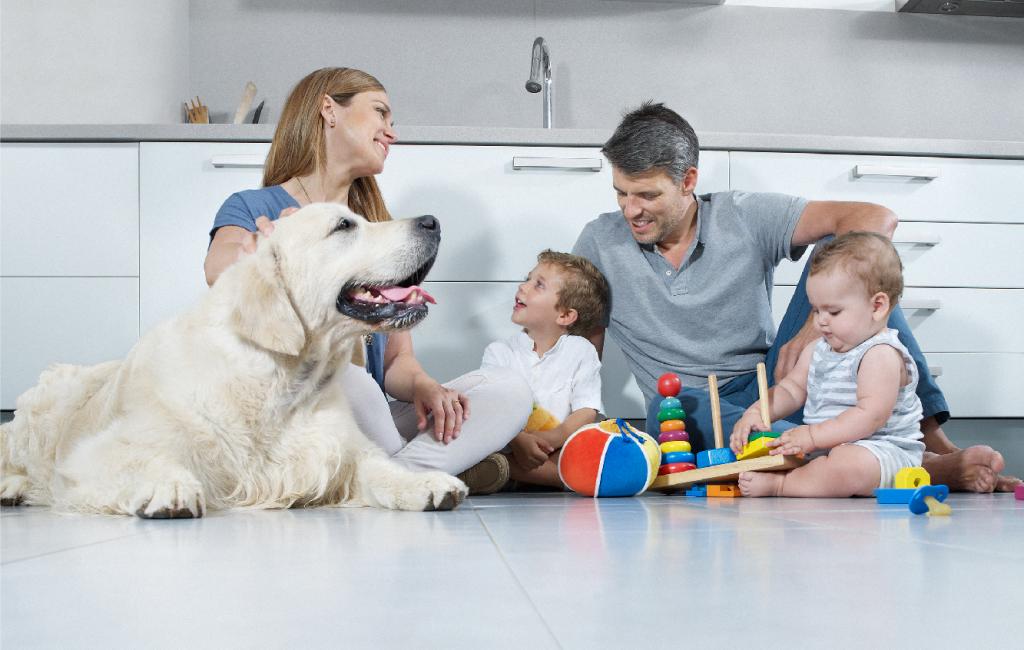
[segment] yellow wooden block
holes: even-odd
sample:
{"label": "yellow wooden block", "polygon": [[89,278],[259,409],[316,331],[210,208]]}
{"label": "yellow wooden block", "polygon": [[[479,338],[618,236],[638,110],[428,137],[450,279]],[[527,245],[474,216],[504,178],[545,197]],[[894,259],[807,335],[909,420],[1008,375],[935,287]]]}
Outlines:
{"label": "yellow wooden block", "polygon": [[660,449],[662,453],[683,452],[691,452],[691,446],[689,442],[685,441],[668,441],[660,444]]}
{"label": "yellow wooden block", "polygon": [[733,498],[742,496],[740,492],[737,484],[708,484],[706,495],[708,497],[724,497]]}
{"label": "yellow wooden block", "polygon": [[768,456],[771,449],[766,446],[767,441],[776,440],[773,438],[761,437],[745,445],[741,453],[737,455],[737,461]]}
{"label": "yellow wooden block", "polygon": [[923,486],[931,485],[929,473],[922,467],[910,467],[900,469],[896,474],[894,480],[894,487],[897,489],[916,489]]}

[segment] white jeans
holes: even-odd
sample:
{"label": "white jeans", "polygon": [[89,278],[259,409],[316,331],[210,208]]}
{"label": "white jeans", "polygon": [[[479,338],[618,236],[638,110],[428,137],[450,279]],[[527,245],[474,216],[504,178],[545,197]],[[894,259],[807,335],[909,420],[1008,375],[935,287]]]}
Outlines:
{"label": "white jeans", "polygon": [[434,439],[432,418],[428,418],[427,430],[417,431],[415,406],[409,402],[395,401],[389,402],[372,377],[361,367],[348,363],[341,379],[357,423],[368,438],[384,449],[394,460],[413,470],[440,470],[454,475],[474,465],[489,454],[505,447],[524,427],[532,409],[532,392],[524,379],[512,370],[494,368],[472,371],[443,385],[468,396],[470,404],[470,418],[464,421],[459,436],[446,445]]}

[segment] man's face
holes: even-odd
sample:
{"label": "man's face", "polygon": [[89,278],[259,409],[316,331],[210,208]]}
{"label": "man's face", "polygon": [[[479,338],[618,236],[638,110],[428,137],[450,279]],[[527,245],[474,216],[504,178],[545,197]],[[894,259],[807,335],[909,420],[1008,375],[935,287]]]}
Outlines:
{"label": "man's face", "polygon": [[676,183],[664,170],[656,169],[629,176],[613,166],[612,171],[614,188],[616,192],[618,204],[636,241],[642,244],[654,244],[681,236],[683,221],[687,211],[694,202],[693,189],[696,183],[697,170],[691,167],[680,183]]}

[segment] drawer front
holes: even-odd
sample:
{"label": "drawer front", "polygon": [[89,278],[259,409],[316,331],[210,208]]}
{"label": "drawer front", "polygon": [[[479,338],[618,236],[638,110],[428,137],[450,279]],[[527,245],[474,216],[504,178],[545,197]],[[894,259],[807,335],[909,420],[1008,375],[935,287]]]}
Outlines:
{"label": "drawer front", "polygon": [[940,370],[937,380],[945,395],[953,417],[998,417],[1017,418],[1024,417],[1024,354],[1014,353],[997,354],[927,353],[926,358],[930,367]]}
{"label": "drawer front", "polygon": [[98,144],[4,143],[0,154],[2,209],[0,224],[0,267],[3,276],[139,276],[138,144]]}
{"label": "drawer front", "polygon": [[853,155],[734,152],[730,154],[731,187],[737,190],[779,192],[820,200],[864,201],[882,204],[895,211],[901,221],[1024,223],[1024,205],[1019,198],[1024,183],[1024,161]]}
{"label": "drawer front", "polygon": [[207,289],[203,267],[209,241],[208,234],[217,211],[232,192],[261,187],[263,161],[269,148],[268,143],[141,143],[140,174],[141,327],[144,332],[163,320],[176,315],[196,301]]}
{"label": "drawer front", "polygon": [[[942,287],[1024,288],[1024,264],[1021,260],[1021,253],[1024,249],[1024,224],[984,224],[916,223],[900,222],[893,239],[904,266],[904,277],[906,286]],[[775,273],[775,284],[796,284],[808,257],[808,253],[798,262],[783,261]]]}
{"label": "drawer front", "polygon": [[[430,279],[437,281],[518,281],[532,268],[541,249],[570,251],[584,225],[602,213],[618,210],[609,166],[597,149],[579,148],[406,145],[394,147],[379,182],[391,212],[398,218],[431,213],[441,220],[444,240]],[[700,192],[720,191],[728,188],[728,155],[724,152],[702,152]],[[588,160],[593,166],[583,169],[570,169],[579,160]]]}
{"label": "drawer front", "polygon": [[[1024,290],[950,289],[908,287],[901,301],[905,315],[922,350],[926,352],[967,353],[1024,353],[1024,328],[1019,326],[1024,320]],[[780,322],[796,288],[792,286],[776,286],[773,291],[773,313],[776,325]]]}
{"label": "drawer front", "polygon": [[[492,341],[509,337],[517,331],[517,327],[509,321],[517,283],[478,282],[427,282],[423,285],[437,298],[438,304],[431,307],[428,318],[413,330],[413,338],[417,357],[428,372],[441,382],[448,381],[464,373],[479,368],[484,348]],[[642,418],[646,416],[642,395],[626,365],[623,355],[611,340],[607,338],[603,358],[602,377],[604,410],[611,417]]]}
{"label": "drawer front", "polygon": [[139,284],[136,278],[2,278],[0,285],[0,409],[12,409],[17,396],[35,384],[41,372],[55,362],[89,365],[125,357],[139,337]]}

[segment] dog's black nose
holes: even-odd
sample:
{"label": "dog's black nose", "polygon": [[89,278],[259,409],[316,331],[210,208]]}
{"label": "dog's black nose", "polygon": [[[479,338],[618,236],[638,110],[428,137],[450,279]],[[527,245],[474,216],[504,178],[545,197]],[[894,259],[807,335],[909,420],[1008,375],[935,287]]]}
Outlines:
{"label": "dog's black nose", "polygon": [[415,218],[418,228],[433,231],[440,229],[440,223],[433,215],[424,215]]}

